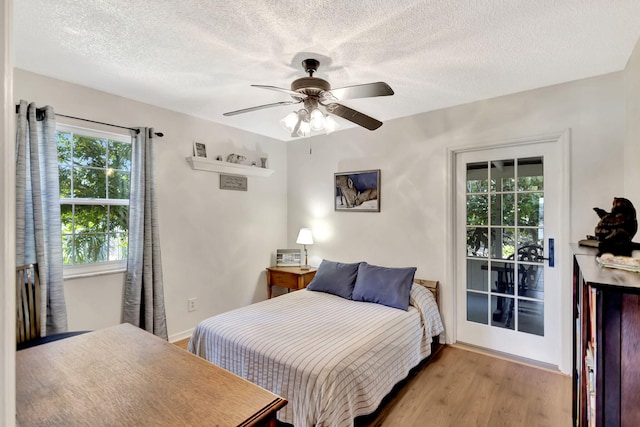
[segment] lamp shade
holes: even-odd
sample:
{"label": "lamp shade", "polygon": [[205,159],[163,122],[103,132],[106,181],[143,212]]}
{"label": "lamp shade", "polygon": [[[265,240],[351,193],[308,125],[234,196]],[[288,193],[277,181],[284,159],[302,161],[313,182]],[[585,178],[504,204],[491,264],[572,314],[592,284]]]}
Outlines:
{"label": "lamp shade", "polygon": [[312,245],[313,243],[313,239],[311,229],[307,228],[301,228],[298,235],[296,242],[297,244],[308,245]]}

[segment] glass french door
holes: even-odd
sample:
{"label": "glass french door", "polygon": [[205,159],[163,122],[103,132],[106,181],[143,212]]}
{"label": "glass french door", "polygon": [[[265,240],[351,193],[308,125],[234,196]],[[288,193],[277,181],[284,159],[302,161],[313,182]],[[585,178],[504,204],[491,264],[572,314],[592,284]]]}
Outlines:
{"label": "glass french door", "polygon": [[559,156],[555,156],[556,143],[542,143],[522,146],[458,153],[456,160],[457,197],[456,206],[457,239],[456,243],[457,293],[457,340],[485,348],[557,365],[559,353],[557,326],[560,318],[559,276],[552,266],[556,230],[559,224],[559,189],[555,188],[559,182]]}

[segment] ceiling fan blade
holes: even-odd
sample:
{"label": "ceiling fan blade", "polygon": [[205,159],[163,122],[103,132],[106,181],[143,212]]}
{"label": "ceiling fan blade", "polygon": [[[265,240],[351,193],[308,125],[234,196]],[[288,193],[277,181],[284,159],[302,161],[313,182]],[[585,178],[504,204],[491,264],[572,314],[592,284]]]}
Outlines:
{"label": "ceiling fan blade", "polygon": [[326,105],[327,111],[338,116],[350,121],[363,127],[370,130],[374,130],[380,127],[383,123],[378,120],[364,114],[355,110],[340,104],[334,103]]}
{"label": "ceiling fan blade", "polygon": [[303,101],[285,101],[257,106],[229,112],[223,113],[223,116],[233,116],[239,114],[245,113],[268,108],[285,105],[297,104]]}
{"label": "ceiling fan blade", "polygon": [[282,88],[273,86],[261,85],[250,85],[253,87],[277,91],[280,92],[285,93],[293,97],[301,99],[304,99],[308,97],[308,95],[287,89]]}
{"label": "ceiling fan blade", "polygon": [[329,91],[325,91],[322,95],[323,99],[334,101],[340,101],[348,99],[383,96],[389,96],[394,94],[394,92],[388,84],[384,82],[378,82],[374,83],[364,84],[332,89]]}

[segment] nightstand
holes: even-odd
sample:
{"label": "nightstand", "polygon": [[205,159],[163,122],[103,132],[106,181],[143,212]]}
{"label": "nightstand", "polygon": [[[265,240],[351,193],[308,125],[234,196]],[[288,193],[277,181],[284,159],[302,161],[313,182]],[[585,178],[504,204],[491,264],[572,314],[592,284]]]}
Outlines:
{"label": "nightstand", "polygon": [[281,267],[273,266],[267,268],[268,299],[271,299],[272,295],[272,287],[277,286],[295,290],[304,289],[311,281],[314,277],[317,270],[315,267],[308,270],[303,270],[299,267]]}

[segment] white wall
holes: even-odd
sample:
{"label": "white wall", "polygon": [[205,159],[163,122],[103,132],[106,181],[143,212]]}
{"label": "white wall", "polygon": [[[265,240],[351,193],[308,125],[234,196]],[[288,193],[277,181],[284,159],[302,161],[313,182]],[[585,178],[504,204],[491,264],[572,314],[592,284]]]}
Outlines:
{"label": "white wall", "polygon": [[636,44],[625,69],[626,99],[626,123],[624,167],[625,173],[625,196],[633,202],[636,209],[640,211],[640,39]]}
{"label": "white wall", "polygon": [[[309,141],[288,144],[289,186],[288,196],[289,210],[288,235],[290,245],[294,242],[297,230],[301,225],[313,228],[316,243],[310,247],[311,264],[317,265],[323,257],[331,260],[349,262],[362,260],[384,266],[417,266],[416,277],[440,280],[443,292],[443,316],[450,333],[453,323],[453,284],[448,282],[448,254],[444,252],[448,243],[446,210],[447,194],[451,189],[447,180],[447,148],[518,139],[571,129],[571,220],[570,237],[573,242],[592,232],[597,220],[592,206],[610,207],[612,198],[623,193],[623,155],[625,94],[623,72],[530,91],[390,121],[374,132],[358,129],[348,130],[334,135],[312,138],[313,154],[309,155]],[[333,202],[333,173],[367,169],[381,169],[381,213],[334,212]],[[563,355],[565,363],[571,350],[567,339]],[[384,98],[369,101],[384,104]],[[567,325],[571,309],[566,307]],[[362,109],[366,113],[366,102],[360,102]]]}
{"label": "white wall", "polygon": [[15,281],[15,163],[14,159],[15,135],[14,131],[15,113],[12,96],[13,54],[13,2],[9,0],[1,0],[0,7],[0,54],[2,61],[2,106],[0,111],[0,168],[0,279],[4,284],[0,293],[0,345],[2,349],[0,353],[0,425],[9,427],[15,425],[15,296],[14,287],[9,285]]}
{"label": "white wall", "polygon": [[[171,340],[187,337],[198,322],[206,317],[267,298],[265,268],[271,264],[272,253],[286,243],[287,199],[286,147],[285,143],[116,96],[16,69],[14,73],[14,100],[35,101],[39,106],[52,105],[57,113],[126,126],[149,126],[166,135],[155,140],[157,160],[157,182],[160,218],[160,230],[168,330]],[[96,329],[120,323],[123,274],[112,274],[98,277],[66,280],[65,289],[70,330]],[[209,156],[239,153],[252,160],[267,155],[269,168],[276,171],[270,178],[248,177],[248,192],[220,190],[218,173],[191,170],[184,158],[192,153],[193,140],[206,142]],[[187,298],[197,297],[197,310],[187,313]],[[58,118],[58,122],[87,127],[87,123]]]}

